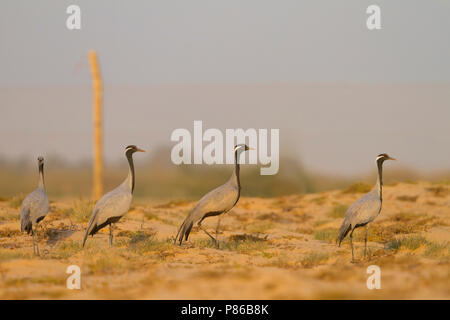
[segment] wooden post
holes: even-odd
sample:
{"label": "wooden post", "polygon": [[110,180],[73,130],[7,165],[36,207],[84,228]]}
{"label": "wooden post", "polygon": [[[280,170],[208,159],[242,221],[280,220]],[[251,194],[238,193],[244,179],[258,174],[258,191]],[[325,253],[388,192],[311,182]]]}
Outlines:
{"label": "wooden post", "polygon": [[102,82],[97,55],[97,53],[93,50],[89,52],[89,57],[93,82],[93,138],[94,159],[93,164],[93,196],[94,200],[98,200],[103,195],[103,152],[102,129]]}

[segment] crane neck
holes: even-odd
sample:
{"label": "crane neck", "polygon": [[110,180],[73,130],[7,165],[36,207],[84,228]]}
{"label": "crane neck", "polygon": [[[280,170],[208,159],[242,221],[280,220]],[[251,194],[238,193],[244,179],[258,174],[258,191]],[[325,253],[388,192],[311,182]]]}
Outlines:
{"label": "crane neck", "polygon": [[236,150],[235,153],[235,167],[233,171],[231,179],[235,182],[239,189],[241,188],[240,181],[240,165],[238,159],[240,154],[239,150]]}
{"label": "crane neck", "polygon": [[46,189],[45,188],[44,171],[44,165],[45,164],[41,163],[39,165],[39,179],[38,188]]}
{"label": "crane neck", "polygon": [[381,201],[382,201],[382,197],[383,179],[382,175],[383,171],[383,163],[384,161],[385,160],[381,159],[377,161],[377,166],[378,172],[377,183],[375,187],[377,190]]}
{"label": "crane neck", "polygon": [[128,186],[130,189],[131,193],[133,193],[135,184],[135,177],[134,164],[132,154],[132,152],[127,152],[126,155],[129,165],[129,171],[128,176],[125,182]]}

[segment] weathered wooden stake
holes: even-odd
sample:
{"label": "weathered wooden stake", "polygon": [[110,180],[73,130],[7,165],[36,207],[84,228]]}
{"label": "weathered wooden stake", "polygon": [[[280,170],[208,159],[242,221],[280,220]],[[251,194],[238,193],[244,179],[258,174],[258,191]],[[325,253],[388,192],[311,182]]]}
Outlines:
{"label": "weathered wooden stake", "polygon": [[102,129],[102,82],[97,55],[97,53],[93,50],[89,52],[89,57],[93,82],[93,122],[94,126],[93,131],[93,146],[94,150],[93,175],[93,196],[94,200],[98,200],[103,195],[103,152]]}

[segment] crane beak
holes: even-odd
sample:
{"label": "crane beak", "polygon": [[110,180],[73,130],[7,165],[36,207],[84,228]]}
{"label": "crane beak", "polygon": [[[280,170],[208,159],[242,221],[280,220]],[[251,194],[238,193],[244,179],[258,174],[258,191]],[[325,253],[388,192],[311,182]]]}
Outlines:
{"label": "crane beak", "polygon": [[140,152],[147,152],[145,150],[137,148],[137,151]]}
{"label": "crane beak", "polygon": [[391,157],[388,159],[393,160],[398,160],[395,158]]}
{"label": "crane beak", "polygon": [[255,148],[249,147],[248,151],[249,150],[257,150]]}

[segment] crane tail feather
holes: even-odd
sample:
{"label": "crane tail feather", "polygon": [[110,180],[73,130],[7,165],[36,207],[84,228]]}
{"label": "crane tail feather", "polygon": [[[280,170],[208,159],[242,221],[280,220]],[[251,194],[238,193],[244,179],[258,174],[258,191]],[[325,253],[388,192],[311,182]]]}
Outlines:
{"label": "crane tail feather", "polygon": [[188,237],[193,226],[193,222],[190,214],[184,221],[182,225],[181,225],[175,238],[175,242],[178,241],[181,246],[183,239],[184,238],[186,242],[188,239]]}
{"label": "crane tail feather", "polygon": [[341,226],[340,227],[337,239],[338,245],[339,246],[350,230],[351,229],[351,225],[348,221],[344,219],[344,220]]}
{"label": "crane tail feather", "polygon": [[97,211],[95,212],[94,212],[92,216],[86,229],[82,244],[83,249],[86,241],[89,234],[93,235],[95,232],[95,226],[94,222],[96,215]]}
{"label": "crane tail feather", "polygon": [[31,211],[22,209],[20,213],[21,221],[21,232],[25,232],[24,231],[28,234],[30,234],[32,231],[32,222],[30,216],[30,212]]}
{"label": "crane tail feather", "polygon": [[180,232],[182,229],[184,225],[184,221],[179,228],[174,240],[174,244],[175,244],[179,236]]}
{"label": "crane tail feather", "polygon": [[84,249],[85,243],[89,234],[89,232],[90,226],[87,227],[89,228],[87,228],[83,239],[82,246]]}
{"label": "crane tail feather", "polygon": [[188,226],[187,227],[185,234],[185,241],[187,241],[191,230],[193,226],[193,222],[190,222]]}

